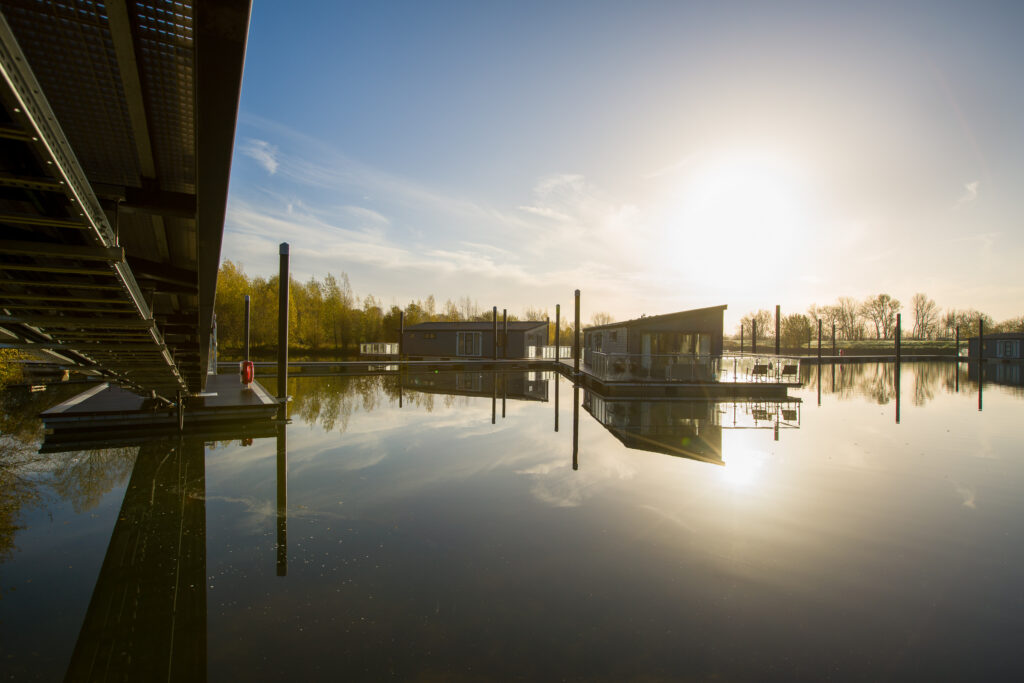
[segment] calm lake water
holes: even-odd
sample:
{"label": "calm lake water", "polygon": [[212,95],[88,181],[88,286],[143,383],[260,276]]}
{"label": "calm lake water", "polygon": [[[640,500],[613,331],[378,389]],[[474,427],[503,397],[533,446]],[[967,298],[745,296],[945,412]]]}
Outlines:
{"label": "calm lake water", "polygon": [[[65,397],[59,392],[5,395],[0,552],[0,666],[4,679],[75,680],[104,671],[113,678],[210,680],[436,680],[925,679],[1020,680],[1024,667],[1017,651],[1024,624],[1024,470],[1021,388],[987,381],[982,392],[965,364],[907,363],[901,368],[898,409],[892,364],[804,367],[804,385],[785,402],[605,401],[549,374],[458,374],[294,380],[290,426],[249,440],[118,443],[103,449],[38,455],[43,436],[35,413]],[[989,376],[1017,384],[1012,365]]]}

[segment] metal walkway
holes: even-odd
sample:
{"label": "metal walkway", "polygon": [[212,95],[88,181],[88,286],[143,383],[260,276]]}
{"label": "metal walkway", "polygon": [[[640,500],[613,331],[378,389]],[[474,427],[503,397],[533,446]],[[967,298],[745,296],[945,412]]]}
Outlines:
{"label": "metal walkway", "polygon": [[2,0],[0,8],[0,347],[30,349],[142,393],[165,397],[202,392],[206,380],[217,273],[250,5],[249,0],[206,0],[202,3],[158,1],[126,2]]}

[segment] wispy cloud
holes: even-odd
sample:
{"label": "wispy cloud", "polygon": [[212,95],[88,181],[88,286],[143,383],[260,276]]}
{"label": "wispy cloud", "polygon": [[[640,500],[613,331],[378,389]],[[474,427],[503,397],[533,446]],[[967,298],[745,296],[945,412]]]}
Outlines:
{"label": "wispy cloud", "polygon": [[964,204],[972,202],[977,199],[980,182],[976,180],[965,184],[963,194],[958,199],[954,208],[958,207]]}
{"label": "wispy cloud", "polygon": [[279,163],[277,159],[278,153],[278,148],[266,141],[257,139],[249,139],[241,146],[240,151],[247,156],[253,159],[263,167],[270,175],[274,175],[278,169]]}

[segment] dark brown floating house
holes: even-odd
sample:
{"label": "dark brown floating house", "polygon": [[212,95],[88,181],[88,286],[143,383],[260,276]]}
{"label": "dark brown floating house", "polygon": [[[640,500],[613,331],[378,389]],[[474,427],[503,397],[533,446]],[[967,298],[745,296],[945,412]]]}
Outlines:
{"label": "dark brown floating house", "polygon": [[[494,352],[494,323],[490,321],[477,322],[431,322],[414,325],[405,328],[402,339],[402,355],[412,360],[430,358],[452,359],[463,358],[492,359]],[[505,324],[498,322],[497,359],[518,359],[527,357],[528,347],[547,345],[547,323],[543,321],[516,321],[507,323],[507,334]]]}
{"label": "dark brown floating house", "polygon": [[655,316],[649,316],[584,329],[584,367],[600,376],[608,376],[671,380],[712,380],[713,359],[721,356],[723,347],[723,316],[727,305],[716,306]]}
{"label": "dark brown floating house", "polygon": [[[1024,333],[994,333],[983,335],[983,357],[987,360],[1024,360]],[[978,352],[979,337],[974,337],[968,340],[968,350],[969,358],[974,359],[980,358]]]}

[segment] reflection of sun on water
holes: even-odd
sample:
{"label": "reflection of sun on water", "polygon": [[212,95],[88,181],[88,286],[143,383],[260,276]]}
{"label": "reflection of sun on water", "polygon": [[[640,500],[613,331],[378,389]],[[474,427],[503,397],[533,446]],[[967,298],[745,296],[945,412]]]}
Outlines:
{"label": "reflection of sun on water", "polygon": [[746,152],[719,155],[692,169],[677,188],[666,215],[666,250],[676,257],[688,255],[683,266],[691,271],[703,269],[701,274],[743,278],[783,260],[791,260],[802,245],[798,242],[808,231],[809,196],[805,182],[795,166],[781,156],[765,153]]}
{"label": "reflection of sun on water", "polygon": [[720,469],[722,480],[734,486],[749,486],[758,482],[764,465],[767,459],[767,454],[759,450],[737,448],[734,450],[730,450],[725,461],[725,466]]}

